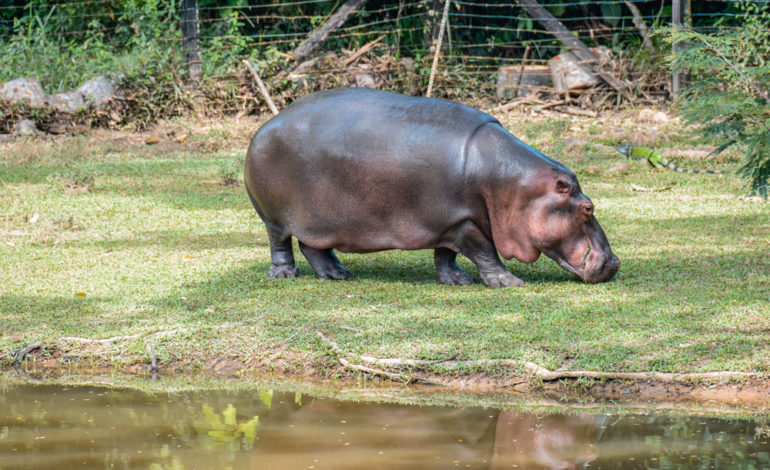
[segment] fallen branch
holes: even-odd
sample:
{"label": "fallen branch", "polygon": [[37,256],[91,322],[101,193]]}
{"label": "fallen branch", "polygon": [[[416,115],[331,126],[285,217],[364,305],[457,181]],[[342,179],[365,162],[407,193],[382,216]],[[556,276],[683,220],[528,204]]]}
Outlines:
{"label": "fallen branch", "polygon": [[380,37],[366,44],[359,49],[344,61],[344,66],[347,66],[354,62],[364,55],[367,52],[375,45],[387,36],[382,34]]}
{"label": "fallen branch", "polygon": [[120,341],[127,341],[132,339],[136,339],[142,336],[141,334],[134,334],[136,335],[118,336],[101,339],[92,339],[80,337],[63,337],[59,338],[58,342],[77,342],[91,344],[108,344]]}
{"label": "fallen branch", "polygon": [[310,36],[297,47],[292,53],[295,63],[299,63],[307,57],[324,42],[329,35],[337,29],[354,13],[366,4],[368,0],[348,0],[321,26],[310,34]]}
{"label": "fallen branch", "polygon": [[535,110],[540,111],[554,107],[568,104],[571,101],[567,100],[562,100],[560,101],[556,101],[550,102],[534,107]]}
{"label": "fallen branch", "polygon": [[631,372],[612,372],[579,370],[575,371],[552,371],[532,362],[509,359],[497,359],[437,362],[433,361],[403,359],[399,358],[387,358],[381,359],[363,355],[360,359],[364,362],[386,367],[404,367],[417,368],[431,366],[437,366],[447,370],[454,371],[462,367],[488,367],[501,366],[520,369],[524,369],[534,376],[543,381],[554,381],[564,379],[573,379],[586,378],[620,380],[645,380],[665,382],[688,382],[702,380],[722,380],[740,378],[754,378],[764,375],[759,373],[727,371],[692,373]]}
{"label": "fallen branch", "polygon": [[58,339],[58,342],[77,342],[87,344],[108,344],[117,342],[121,342],[144,337],[148,339],[154,339],[174,334],[186,330],[178,329],[176,330],[163,330],[147,335],[140,333],[132,335],[109,337],[111,338],[97,339],[92,339],[80,337],[62,337]]}
{"label": "fallen branch", "polygon": [[35,350],[42,348],[43,344],[40,342],[35,342],[27,346],[12,352],[11,357],[15,359],[13,364],[15,368],[20,365],[21,361],[23,361],[26,355]]}
{"label": "fallen branch", "polygon": [[542,101],[535,99],[525,97],[521,97],[513,100],[507,103],[498,106],[493,108],[488,111],[489,113],[500,112],[505,112],[517,106],[526,104],[535,105],[542,105],[546,103]]}
{"label": "fallen branch", "polygon": [[350,361],[343,357],[342,352],[338,345],[335,341],[328,337],[319,330],[315,332],[323,343],[330,347],[337,357],[341,365],[346,368],[358,371],[377,376],[384,377],[397,382],[402,382],[407,385],[414,382],[421,382],[436,385],[444,385],[442,384],[425,378],[402,374],[398,373],[394,373],[357,364]]}
{"label": "fallen branch", "polygon": [[556,111],[560,112],[579,116],[594,117],[594,118],[598,116],[598,112],[584,109],[573,106],[564,106]]}
{"label": "fallen branch", "polygon": [[247,59],[243,59],[242,61],[249,71],[254,79],[257,85],[260,92],[263,96],[269,107],[274,115],[277,115],[279,112],[275,104],[270,96],[268,91],[266,87],[256,72],[256,71],[249,61]]}

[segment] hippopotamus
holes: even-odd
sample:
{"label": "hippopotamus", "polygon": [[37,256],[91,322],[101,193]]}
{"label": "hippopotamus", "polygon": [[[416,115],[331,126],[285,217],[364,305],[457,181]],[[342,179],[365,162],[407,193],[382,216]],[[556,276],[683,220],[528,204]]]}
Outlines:
{"label": "hippopotamus", "polygon": [[609,280],[619,270],[619,262],[594,214],[594,204],[582,192],[575,174],[556,160],[545,155],[513,136],[491,115],[467,106],[442,99],[409,96],[371,89],[351,88],[317,92],[298,99],[259,128],[250,143],[245,161],[245,185],[250,200],[267,229],[271,255],[269,274],[273,279],[298,277],[292,246],[292,236],[318,276],[325,279],[344,279],[353,275],[341,265],[334,251],[362,253],[394,249],[407,250],[434,249],[434,261],[440,283],[463,286],[475,280],[457,266],[456,255],[463,254],[477,266],[482,282],[489,287],[521,286],[525,283],[509,271],[497,255],[531,264],[543,253],[588,284]]}

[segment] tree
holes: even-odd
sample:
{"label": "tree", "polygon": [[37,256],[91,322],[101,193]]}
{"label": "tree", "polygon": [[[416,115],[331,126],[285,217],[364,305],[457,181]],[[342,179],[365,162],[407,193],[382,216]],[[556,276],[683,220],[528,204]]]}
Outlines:
{"label": "tree", "polygon": [[767,85],[770,81],[770,5],[766,2],[741,1],[740,8],[743,12],[743,25],[737,28],[726,28],[711,34],[700,33],[692,30],[671,30],[666,37],[672,43],[686,41],[688,45],[685,49],[669,56],[668,62],[673,72],[688,73],[694,81],[684,92],[677,103],[680,113],[688,123],[699,123],[705,136],[716,137],[722,142],[715,155],[733,145],[739,146],[744,156],[744,163],[738,173],[749,181],[750,191],[767,199],[770,188],[770,96]]}

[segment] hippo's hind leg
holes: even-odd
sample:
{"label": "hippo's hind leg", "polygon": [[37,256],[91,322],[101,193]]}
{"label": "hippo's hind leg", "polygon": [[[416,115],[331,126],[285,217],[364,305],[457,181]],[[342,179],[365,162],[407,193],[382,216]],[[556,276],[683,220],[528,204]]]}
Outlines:
{"label": "hippo's hind leg", "polygon": [[288,233],[277,224],[272,222],[265,217],[255,199],[247,187],[247,194],[258,215],[263,221],[267,230],[269,240],[271,255],[271,266],[268,272],[269,276],[275,279],[294,278],[299,275],[299,271],[295,264],[291,237],[291,233]]}
{"label": "hippo's hind leg", "polygon": [[474,283],[474,278],[460,269],[456,262],[457,253],[447,248],[436,248],[434,251],[434,260],[439,279],[442,284],[455,285],[469,285]]}
{"label": "hippo's hind leg", "polygon": [[317,274],[324,279],[346,279],[351,277],[353,274],[343,267],[334,253],[331,249],[317,249],[310,247],[299,241],[299,246],[301,251]]}
{"label": "hippo's hind leg", "polygon": [[523,286],[524,282],[509,271],[501,261],[493,242],[472,222],[466,221],[453,232],[453,243],[460,253],[469,258],[478,268],[483,282],[486,286],[494,288],[517,286]]}
{"label": "hippo's hind leg", "polygon": [[295,264],[295,262],[292,245],[291,235],[284,235],[279,232],[268,227],[268,235],[270,243],[271,259],[271,266],[268,273],[270,277],[275,279],[294,278],[299,276],[299,271]]}

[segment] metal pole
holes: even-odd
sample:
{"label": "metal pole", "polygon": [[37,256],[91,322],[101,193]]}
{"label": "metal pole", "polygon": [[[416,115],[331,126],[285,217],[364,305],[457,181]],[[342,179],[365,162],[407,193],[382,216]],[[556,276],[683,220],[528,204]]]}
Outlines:
{"label": "metal pole", "polygon": [[[673,0],[672,9],[672,24],[675,29],[681,29],[682,25],[682,21],[683,5],[681,0]],[[677,97],[683,87],[684,77],[682,73],[674,73],[672,77],[672,93],[674,97]],[[677,42],[672,44],[673,54],[676,55],[682,48],[684,44]]]}
{"label": "metal pole", "polygon": [[183,50],[190,80],[195,83],[200,81],[202,73],[202,65],[200,47],[200,35],[198,5],[198,0],[182,0],[181,21],[183,40]]}

